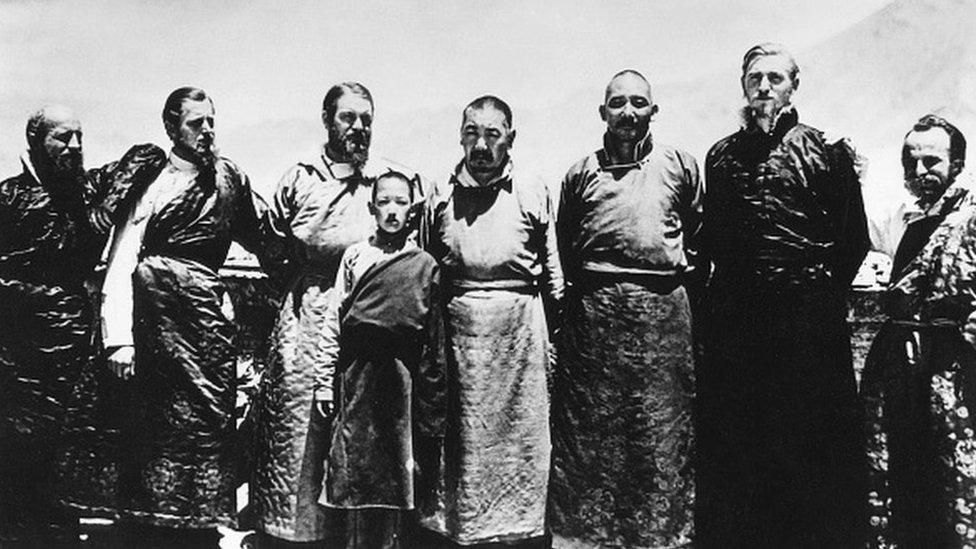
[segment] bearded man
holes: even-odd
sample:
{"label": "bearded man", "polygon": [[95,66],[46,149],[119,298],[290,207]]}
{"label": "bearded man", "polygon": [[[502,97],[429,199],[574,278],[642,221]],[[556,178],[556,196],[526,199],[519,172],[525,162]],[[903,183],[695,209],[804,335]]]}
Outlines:
{"label": "bearded man", "polygon": [[703,191],[696,161],[690,154],[653,140],[649,125],[656,110],[648,81],[637,71],[624,70],[609,81],[599,112],[606,125],[602,148],[574,164],[563,180],[556,226],[560,255],[569,287],[558,363],[553,374],[553,469],[550,498],[550,523],[555,538],[571,538],[574,547],[630,546],[671,547],[689,543],[693,530],[693,442],[692,407],[694,392],[690,295],[699,296],[702,270],[696,266]]}
{"label": "bearded man", "polygon": [[976,303],[973,298],[976,287],[976,203],[972,195],[972,178],[965,175],[966,139],[956,127],[939,116],[927,115],[918,120],[903,140],[902,159],[906,187],[916,200],[900,219],[896,231],[902,235],[894,256],[888,293],[884,302],[888,318],[875,339],[865,365],[861,389],[865,409],[869,482],[865,496],[868,509],[869,546],[930,547],[964,546],[971,543],[976,531],[973,515],[976,510],[976,472],[973,468],[976,446],[969,409],[976,409],[976,399],[970,389],[976,381]]}
{"label": "bearded man", "polygon": [[60,448],[73,438],[64,436],[63,423],[71,417],[72,387],[82,374],[93,369],[93,313],[85,283],[94,270],[116,211],[127,203],[126,187],[113,185],[120,174],[143,169],[146,158],[131,150],[121,161],[90,172],[83,172],[82,133],[79,119],[66,107],[54,105],[37,110],[28,121],[26,131],[28,150],[22,157],[23,173],[0,183],[0,421],[0,546],[50,546],[77,541],[77,521],[59,509],[56,499],[63,494],[56,472]]}
{"label": "bearded man", "polygon": [[844,141],[830,142],[820,130],[800,123],[790,101],[799,84],[799,70],[791,54],[780,45],[766,43],[750,48],[743,58],[741,84],[747,102],[742,129],[718,142],[707,155],[703,247],[714,268],[703,303],[702,358],[698,371],[698,404],[697,547],[850,547],[855,544],[859,487],[863,479],[856,394],[845,297],[870,244],[853,150]]}
{"label": "bearded man", "polygon": [[[249,493],[261,544],[275,546],[330,540],[342,530],[338,512],[318,505],[331,438],[330,427],[333,417],[333,368],[337,346],[326,311],[334,295],[334,283],[343,253],[350,245],[366,240],[375,230],[375,220],[368,209],[375,177],[394,167],[402,173],[404,168],[370,155],[374,107],[372,95],[362,83],[346,82],[331,86],[323,99],[321,117],[328,138],[318,151],[300,160],[283,175],[276,188],[270,216],[271,235],[263,263],[286,292],[273,333],[268,367],[264,374],[256,404],[256,463]],[[423,194],[422,184],[417,185],[418,196]]]}
{"label": "bearded man", "polygon": [[237,487],[235,445],[236,326],[222,311],[225,294],[218,271],[225,259],[232,239],[257,252],[262,241],[259,220],[264,205],[252,192],[247,178],[234,163],[217,155],[214,145],[214,106],[210,97],[200,88],[184,87],[170,93],[161,115],[172,146],[168,154],[154,145],[142,147],[151,158],[150,169],[124,176],[117,184],[129,187],[137,197],[116,222],[107,265],[101,310],[102,336],[110,368],[129,383],[134,397],[126,410],[126,451],[118,473],[120,522],[131,536],[126,544],[166,547],[215,547],[218,539],[216,525],[235,525]]}

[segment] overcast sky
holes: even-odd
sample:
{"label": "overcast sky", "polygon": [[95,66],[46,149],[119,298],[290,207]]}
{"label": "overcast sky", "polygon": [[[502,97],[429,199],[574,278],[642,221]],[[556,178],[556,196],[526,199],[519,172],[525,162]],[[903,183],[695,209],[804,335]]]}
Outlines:
{"label": "overcast sky", "polygon": [[323,92],[334,82],[352,79],[367,83],[377,100],[377,125],[385,112],[458,108],[477,95],[495,92],[516,107],[538,108],[582,89],[599,89],[611,73],[626,66],[644,71],[654,83],[687,80],[734,66],[745,49],[760,40],[783,41],[799,52],[826,39],[880,8],[887,0],[730,0],[539,2],[520,0],[492,2],[410,0],[383,2],[75,1],[0,1],[0,147],[0,166],[5,174],[18,169],[14,161],[23,147],[23,123],[32,107],[54,100],[78,109],[85,129],[89,163],[103,162],[122,152],[99,144],[164,139],[158,113],[166,94],[179,85],[192,84],[205,88],[217,101],[218,132],[272,120],[316,117]]}

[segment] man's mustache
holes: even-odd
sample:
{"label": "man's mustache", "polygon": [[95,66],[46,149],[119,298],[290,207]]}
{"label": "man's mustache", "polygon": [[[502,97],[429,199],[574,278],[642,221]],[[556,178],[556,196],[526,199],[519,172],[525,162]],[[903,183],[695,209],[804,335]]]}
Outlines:
{"label": "man's mustache", "polygon": [[494,158],[490,150],[484,149],[476,149],[471,152],[470,158],[472,162],[484,162],[491,163],[494,159]]}
{"label": "man's mustache", "polygon": [[365,147],[369,145],[370,139],[369,135],[366,131],[351,130],[343,136],[343,142],[361,147]]}

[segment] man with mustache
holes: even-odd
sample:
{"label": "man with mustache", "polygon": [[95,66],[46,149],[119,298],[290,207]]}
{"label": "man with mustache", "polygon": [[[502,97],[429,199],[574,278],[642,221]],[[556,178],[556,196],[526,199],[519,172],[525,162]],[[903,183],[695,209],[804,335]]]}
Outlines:
{"label": "man with mustache", "polygon": [[697,369],[698,449],[696,547],[854,547],[860,522],[858,494],[864,477],[857,404],[846,304],[849,287],[870,245],[854,153],[845,141],[830,142],[821,131],[801,123],[790,101],[799,84],[799,70],[791,54],[782,45],[767,43],[750,48],[743,57],[741,83],[746,102],[742,129],[713,145],[705,163],[707,191],[704,210],[703,251],[714,265],[702,308],[702,357]]}
{"label": "man with mustache", "polygon": [[[545,529],[546,496],[550,462],[549,409],[546,374],[550,367],[548,327],[556,327],[563,286],[556,245],[553,207],[545,183],[516,168],[510,153],[516,135],[510,106],[498,97],[488,95],[475,99],[464,108],[459,138],[465,154],[445,183],[436,187],[429,204],[430,221],[428,251],[440,262],[447,301],[444,306],[448,395],[442,471],[436,506],[421,509],[422,525],[447,539],[451,547],[548,546]],[[441,547],[432,538],[418,547]]]}
{"label": "man with mustache", "polygon": [[688,153],[654,141],[649,126],[656,109],[648,82],[638,71],[623,70],[610,79],[599,112],[606,125],[602,148],[572,166],[562,182],[557,226],[560,254],[568,283],[567,302],[558,363],[553,375],[553,472],[550,497],[550,522],[554,537],[568,538],[573,547],[633,546],[670,547],[688,543],[693,532],[692,413],[694,386],[690,297],[700,296],[701,272],[696,258],[703,192],[696,160]]}
{"label": "man with mustache", "polygon": [[128,382],[133,397],[125,411],[124,439],[125,449],[117,474],[119,489],[118,510],[125,546],[172,547],[217,547],[217,526],[235,524],[236,456],[235,436],[236,326],[223,312],[225,293],[218,272],[234,239],[253,252],[262,251],[259,218],[265,208],[238,166],[218,155],[214,147],[214,103],[200,88],[185,87],[174,90],[166,101],[161,116],[172,145],[169,153],[151,145],[144,147],[152,158],[149,169],[122,176],[116,184],[130,187],[137,197],[115,224],[106,271],[101,310],[102,336],[110,370]]}
{"label": "man with mustache", "polygon": [[873,546],[926,547],[964,546],[973,542],[976,472],[972,467],[976,446],[969,410],[976,409],[976,397],[969,389],[976,380],[976,307],[973,300],[976,263],[976,202],[972,196],[972,176],[965,171],[966,141],[961,132],[944,118],[929,114],[918,120],[904,138],[902,161],[906,187],[917,200],[896,222],[895,230],[902,235],[894,257],[885,308],[888,319],[874,339],[862,376],[861,393],[866,415],[867,453],[870,483],[864,495],[868,508],[869,545]]}
{"label": "man with mustache", "polygon": [[[250,500],[260,547],[275,547],[327,540],[338,543],[342,533],[341,514],[318,505],[331,438],[330,427],[333,417],[333,378],[337,344],[327,312],[334,295],[334,283],[344,251],[351,245],[365,240],[375,231],[376,223],[369,209],[374,179],[392,168],[404,173],[406,168],[370,155],[374,106],[371,92],[359,82],[342,82],[331,87],[323,98],[321,117],[328,138],[319,149],[291,166],[278,183],[270,213],[271,237],[264,264],[285,292],[272,338],[269,360],[255,404],[256,462],[250,485]],[[423,185],[418,183],[416,200],[422,203]]]}

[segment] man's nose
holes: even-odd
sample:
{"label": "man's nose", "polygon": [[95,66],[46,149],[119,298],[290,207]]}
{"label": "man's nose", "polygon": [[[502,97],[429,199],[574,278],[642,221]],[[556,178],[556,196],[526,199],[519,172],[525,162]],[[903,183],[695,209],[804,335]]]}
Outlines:
{"label": "man's nose", "polygon": [[484,136],[479,136],[475,143],[475,149],[480,150],[484,150],[488,148],[486,138],[485,140]]}
{"label": "man's nose", "polygon": [[769,79],[764,74],[760,80],[758,86],[758,90],[761,92],[767,92],[771,89],[771,85]]}
{"label": "man's nose", "polygon": [[81,140],[79,134],[72,134],[71,138],[67,144],[67,148],[73,150],[81,150]]}
{"label": "man's nose", "polygon": [[362,119],[363,118],[356,116],[351,126],[353,129],[360,130],[364,129],[364,125]]}

